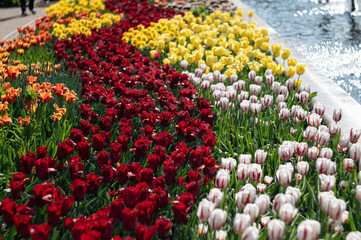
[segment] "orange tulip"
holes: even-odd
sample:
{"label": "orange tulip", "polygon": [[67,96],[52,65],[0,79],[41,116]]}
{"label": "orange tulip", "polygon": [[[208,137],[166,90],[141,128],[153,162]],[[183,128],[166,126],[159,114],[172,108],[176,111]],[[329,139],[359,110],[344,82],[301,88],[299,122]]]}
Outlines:
{"label": "orange tulip", "polygon": [[43,102],[49,102],[52,98],[53,100],[53,98],[50,91],[46,91],[48,92],[41,92],[40,95],[40,100]]}
{"label": "orange tulip", "polygon": [[18,118],[18,122],[20,126],[24,126],[25,127],[29,125],[30,123],[30,116],[27,116],[25,119],[21,117]]}
{"label": "orange tulip", "polygon": [[6,100],[10,103],[14,103],[19,95],[21,91],[21,88],[15,89],[12,87],[10,88],[9,88],[7,93]]}
{"label": "orange tulip", "polygon": [[37,77],[31,76],[27,76],[27,84],[30,85],[34,85],[32,84],[36,83],[37,79]]}
{"label": "orange tulip", "polygon": [[7,113],[5,113],[3,117],[0,117],[0,126],[5,126],[10,124],[11,123],[12,123],[11,117],[10,119]]}
{"label": "orange tulip", "polygon": [[73,90],[69,93],[63,94],[63,96],[66,102],[67,101],[69,103],[74,103],[78,98],[77,99],[76,94]]}
{"label": "orange tulip", "polygon": [[0,103],[0,112],[4,112],[8,110],[8,103],[6,100],[4,103]]}
{"label": "orange tulip", "polygon": [[19,69],[15,66],[9,66],[8,69],[8,75],[10,79],[14,79],[20,74]]}
{"label": "orange tulip", "polygon": [[63,115],[60,113],[55,113],[49,117],[54,121],[60,120],[61,119]]}
{"label": "orange tulip", "polygon": [[52,84],[47,82],[43,82],[40,87],[41,90],[45,90],[50,91],[53,85]]}

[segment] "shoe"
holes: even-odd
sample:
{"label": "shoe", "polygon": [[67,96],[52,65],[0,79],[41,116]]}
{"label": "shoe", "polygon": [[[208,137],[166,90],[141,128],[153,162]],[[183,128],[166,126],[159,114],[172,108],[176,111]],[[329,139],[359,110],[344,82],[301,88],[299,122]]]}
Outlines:
{"label": "shoe", "polygon": [[36,14],[36,11],[32,10],[29,11],[34,15]]}
{"label": "shoe", "polygon": [[26,12],[22,12],[22,16],[27,16],[28,14]]}

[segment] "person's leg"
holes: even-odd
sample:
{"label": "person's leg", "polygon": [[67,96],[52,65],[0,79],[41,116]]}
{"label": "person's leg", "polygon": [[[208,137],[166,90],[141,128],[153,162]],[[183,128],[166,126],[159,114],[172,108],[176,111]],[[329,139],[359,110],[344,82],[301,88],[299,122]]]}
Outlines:
{"label": "person's leg", "polygon": [[34,0],[29,0],[29,9],[33,14],[37,13],[33,10],[34,6]]}
{"label": "person's leg", "polygon": [[26,1],[24,0],[20,0],[20,5],[22,12],[23,16],[25,14],[26,8]]}

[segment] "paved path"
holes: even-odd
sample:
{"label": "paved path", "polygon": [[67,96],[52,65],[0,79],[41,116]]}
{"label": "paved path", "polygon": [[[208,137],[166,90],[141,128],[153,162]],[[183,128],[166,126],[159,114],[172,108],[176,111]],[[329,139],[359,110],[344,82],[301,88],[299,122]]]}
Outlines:
{"label": "paved path", "polygon": [[[21,8],[19,7],[4,8],[0,8],[0,39],[14,38],[18,36],[17,27],[23,27],[27,25],[31,25],[31,26],[35,27],[35,19],[40,18],[46,15],[45,10],[48,5],[42,0],[35,0],[34,6],[34,10],[37,11],[35,15],[31,14],[27,7],[28,16],[21,16]],[[55,3],[57,1],[53,1],[49,4]]]}

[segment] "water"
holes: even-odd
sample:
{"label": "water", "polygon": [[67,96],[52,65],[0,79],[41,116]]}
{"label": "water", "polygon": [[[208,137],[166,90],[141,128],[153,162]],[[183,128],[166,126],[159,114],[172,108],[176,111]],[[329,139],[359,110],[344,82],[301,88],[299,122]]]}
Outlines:
{"label": "water", "polygon": [[361,12],[350,13],[346,11],[345,5],[345,0],[331,0],[327,3],[315,0],[241,0],[252,9],[261,17],[283,37],[294,46],[297,50],[305,55],[308,61],[318,68],[320,72],[326,75],[333,80],[347,92],[357,101],[361,103]]}

